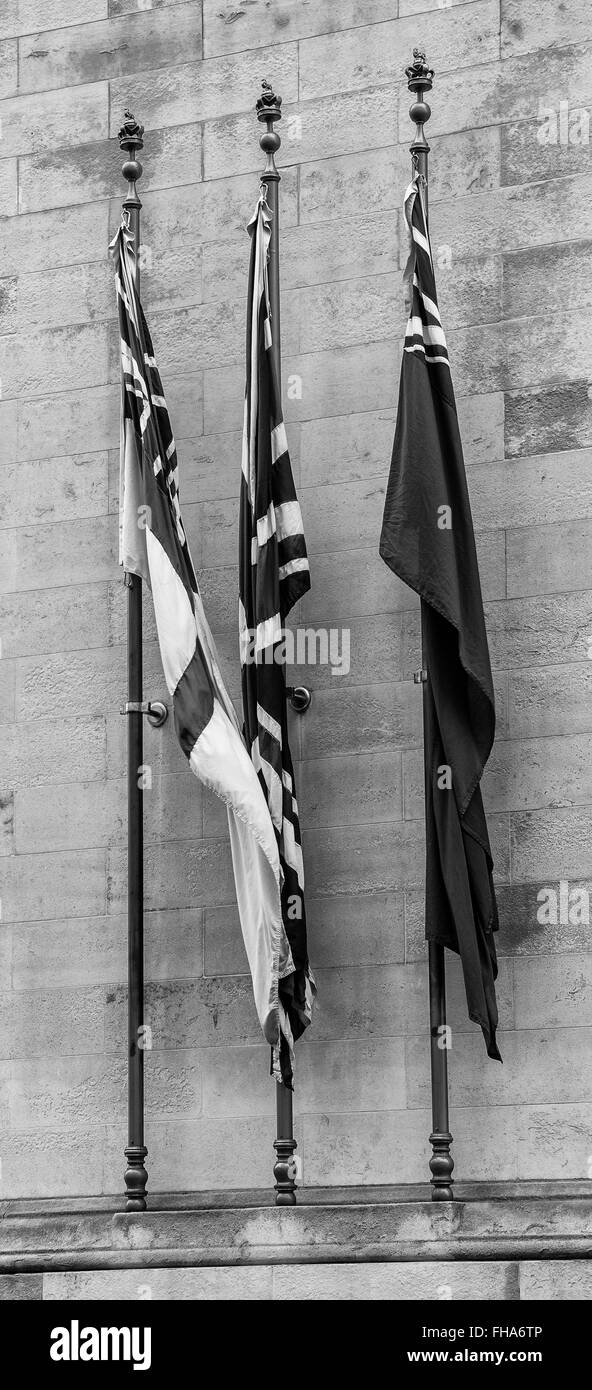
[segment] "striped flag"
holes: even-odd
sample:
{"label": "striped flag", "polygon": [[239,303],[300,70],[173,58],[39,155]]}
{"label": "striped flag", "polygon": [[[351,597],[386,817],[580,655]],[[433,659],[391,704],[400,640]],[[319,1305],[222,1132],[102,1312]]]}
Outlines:
{"label": "striped flag", "polygon": [[255,1001],[264,1036],[273,1048],[276,1077],[280,1079],[279,1058],[281,1007],[278,996],[278,979],[294,968],[282,918],[279,848],[266,801],[241,735],[238,719],[223,682],[214,643],[205,615],[181,517],[176,449],[151,340],[136,288],[134,238],[124,221],[110,247],[115,266],[121,347],[122,385],[120,560],[127,571],[140,576],[151,589],[165,680],[171,696],[177,737],[196,777],[226,802],[238,907],[253,983]]}
{"label": "striped flag", "polygon": [[418,175],[406,193],[405,210],[412,246],[405,275],[410,313],[405,337],[395,438],[379,550],[387,565],[420,596],[424,658],[428,676],[424,688],[424,749],[426,805],[426,937],[460,954],[470,1018],[481,1026],[489,1056],[501,1060],[495,1039],[498,1020],[495,987],[497,964],[494,934],[499,923],[492,874],[493,864],[480,787],[481,778],[493,744],[495,728],[494,694],[470,505],[447,348],[438,307],[422,182]]}
{"label": "striped flag", "polygon": [[310,1023],[315,985],[308,963],[302,849],[293,769],[288,739],[284,655],[284,622],[292,607],[310,587],[310,574],[299,503],[296,497],[273,355],[268,280],[268,259],[271,230],[271,215],[263,189],[248,228],[251,238],[247,318],[247,364],[240,505],[239,562],[240,587],[239,627],[245,736],[271,814],[281,861],[283,922],[291,950],[293,969],[280,977],[279,992],[285,1015],[282,1024],[281,1069],[285,1085],[293,1085],[293,1043]]}

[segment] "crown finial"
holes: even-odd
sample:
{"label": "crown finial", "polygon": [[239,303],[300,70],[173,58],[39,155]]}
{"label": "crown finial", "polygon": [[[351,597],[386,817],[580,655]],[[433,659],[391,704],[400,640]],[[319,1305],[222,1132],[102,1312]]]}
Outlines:
{"label": "crown finial", "polygon": [[262,175],[263,180],[277,180],[279,176],[275,163],[275,155],[280,147],[281,141],[279,134],[274,130],[274,123],[281,119],[281,112],[282,98],[276,95],[271,84],[266,78],[262,80],[262,92],[256,103],[257,118],[260,122],[265,123],[267,128],[260,138],[260,145],[266,156],[266,167]]}
{"label": "crown finial", "polygon": [[426,57],[424,48],[418,46],[413,49],[413,63],[405,69],[408,80],[408,85],[410,90],[414,91],[431,89],[434,72],[429,66],[426,61]]}
{"label": "crown finial", "polygon": [[118,134],[119,141],[122,148],[142,148],[143,142],[144,126],[137,122],[134,116],[128,108],[124,113],[124,122]]}
{"label": "crown finial", "polygon": [[128,155],[122,169],[123,176],[130,186],[124,206],[135,207],[140,206],[136,185],[143,173],[143,167],[137,156],[139,150],[143,149],[143,139],[144,127],[137,121],[130,110],[126,109],[124,113],[124,121],[118,135],[121,150]]}
{"label": "crown finial", "polygon": [[282,98],[277,96],[274,92],[272,85],[267,79],[262,79],[262,92],[256,103],[256,109],[258,113],[259,119],[266,120],[273,110],[279,113],[271,117],[271,119],[279,119],[282,102]]}
{"label": "crown finial", "polygon": [[414,166],[424,174],[428,171],[426,161],[429,147],[426,140],[424,126],[431,117],[431,108],[425,100],[425,93],[431,91],[434,73],[426,61],[425,49],[417,45],[413,51],[413,62],[406,69],[409,90],[415,98],[409,112],[411,120],[416,124],[415,136],[410,148],[414,158]]}

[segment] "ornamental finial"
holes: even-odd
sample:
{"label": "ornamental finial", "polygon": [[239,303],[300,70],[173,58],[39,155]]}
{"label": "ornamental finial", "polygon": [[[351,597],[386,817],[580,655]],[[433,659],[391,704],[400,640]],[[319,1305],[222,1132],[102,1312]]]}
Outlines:
{"label": "ornamental finial", "polygon": [[409,89],[413,91],[427,90],[431,90],[434,72],[426,62],[425,50],[421,47],[415,47],[413,50],[413,63],[405,69],[408,82]]}
{"label": "ornamental finial", "polygon": [[144,126],[137,122],[130,109],[126,109],[124,113],[124,122],[118,134],[119,141],[122,148],[141,148],[143,145]]}
{"label": "ornamental finial", "polygon": [[281,120],[281,112],[282,98],[276,95],[271,84],[266,78],[262,80],[262,92],[256,103],[257,119],[267,126],[266,132],[260,136],[260,145],[266,156],[266,167],[261,177],[266,181],[279,179],[274,157],[280,147],[281,141],[279,134],[274,130],[274,122]]}
{"label": "ornamental finial", "polygon": [[410,117],[416,126],[414,139],[410,147],[413,157],[414,165],[427,179],[427,156],[429,149],[425,135],[424,126],[431,117],[431,108],[425,100],[424,93],[431,91],[434,72],[427,63],[424,48],[418,46],[413,49],[413,63],[406,68],[409,89],[414,95],[415,99],[410,109]]}
{"label": "ornamental finial", "polygon": [[124,113],[124,121],[118,135],[120,148],[127,154],[127,158],[122,168],[122,175],[129,185],[128,194],[124,203],[124,207],[141,207],[137,191],[136,184],[141,178],[143,171],[143,166],[137,157],[138,151],[143,148],[143,139],[144,127],[137,120],[128,108]]}
{"label": "ornamental finial", "polygon": [[[256,109],[260,119],[267,119],[268,114],[272,108],[279,112],[282,104],[282,98],[275,95],[272,85],[267,79],[262,79],[262,92],[256,103]],[[271,119],[280,119],[279,113]]]}

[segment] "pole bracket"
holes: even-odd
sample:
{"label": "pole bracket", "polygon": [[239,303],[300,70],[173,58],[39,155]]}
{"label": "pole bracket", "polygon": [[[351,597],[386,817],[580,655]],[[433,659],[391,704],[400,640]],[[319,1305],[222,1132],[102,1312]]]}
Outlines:
{"label": "pole bracket", "polygon": [[286,689],[286,695],[293,710],[299,714],[303,714],[310,706],[312,698],[312,694],[310,690],[303,686],[288,686]]}
{"label": "pole bracket", "polygon": [[152,727],[157,728],[164,724],[168,716],[168,707],[163,701],[129,701],[121,706],[120,713],[125,715],[135,713],[146,714],[148,721]]}

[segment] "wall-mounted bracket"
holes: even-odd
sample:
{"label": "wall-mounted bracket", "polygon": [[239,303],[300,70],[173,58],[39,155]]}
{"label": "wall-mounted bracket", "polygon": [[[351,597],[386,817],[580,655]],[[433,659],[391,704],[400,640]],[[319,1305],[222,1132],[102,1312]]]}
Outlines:
{"label": "wall-mounted bracket", "polygon": [[128,702],[120,708],[120,714],[140,713],[145,714],[152,727],[157,728],[164,724],[168,716],[168,707],[163,701],[152,701]]}
{"label": "wall-mounted bracket", "polygon": [[302,714],[309,708],[312,698],[312,692],[307,688],[302,686],[294,687],[289,685],[286,689],[286,694],[293,710],[297,713]]}

